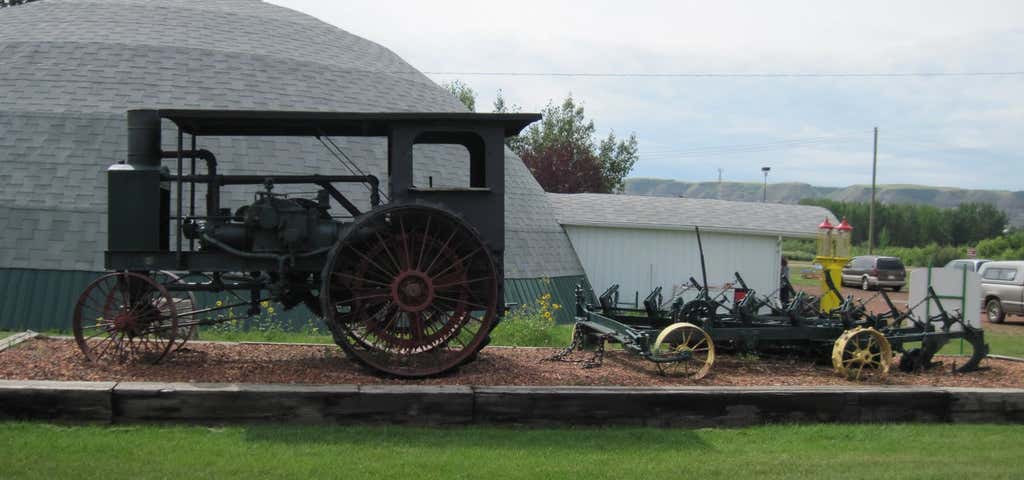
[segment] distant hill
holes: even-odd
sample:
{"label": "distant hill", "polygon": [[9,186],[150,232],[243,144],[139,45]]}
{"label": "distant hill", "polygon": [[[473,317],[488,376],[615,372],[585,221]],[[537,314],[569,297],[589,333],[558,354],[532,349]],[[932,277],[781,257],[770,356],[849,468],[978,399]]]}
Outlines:
{"label": "distant hill", "polygon": [[[954,207],[963,202],[979,202],[990,203],[1006,212],[1013,226],[1024,227],[1024,191],[977,190],[911,185],[879,185],[875,196],[882,203],[903,203],[926,204],[944,208]],[[679,196],[690,198],[706,198],[739,201],[761,201],[763,185],[759,183],[724,182],[720,185],[716,182],[689,182],[641,177],[626,179],[624,193],[636,195]],[[843,188],[814,186],[804,183],[768,183],[768,202],[783,203],[796,203],[805,198],[825,198],[841,201],[870,202],[870,185],[855,185]]]}

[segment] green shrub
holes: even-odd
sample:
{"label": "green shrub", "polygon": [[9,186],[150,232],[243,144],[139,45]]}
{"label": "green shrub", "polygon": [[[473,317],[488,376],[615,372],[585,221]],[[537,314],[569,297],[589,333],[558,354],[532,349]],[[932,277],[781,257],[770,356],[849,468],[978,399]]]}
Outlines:
{"label": "green shrub", "polygon": [[[942,246],[934,243],[921,247],[878,247],[874,249],[874,255],[899,257],[906,266],[925,267],[931,265],[939,268],[954,259],[966,257],[966,247]],[[853,256],[868,255],[866,245],[858,245],[853,248]]]}
{"label": "green shrub", "polygon": [[979,257],[995,260],[1017,260],[1024,259],[1024,231],[1019,231],[1006,235],[980,241],[977,246],[977,252]]}
{"label": "green shrub", "polygon": [[[251,341],[284,342],[293,341],[298,338],[323,336],[327,334],[322,327],[318,319],[310,318],[303,327],[296,328],[290,325],[280,317],[273,304],[265,300],[261,305],[261,312],[257,315],[250,317],[237,315],[233,308],[216,311],[216,315],[222,322],[205,327],[200,334],[200,338],[215,338],[219,340],[234,341]],[[224,301],[218,300],[216,306],[222,305]]]}
{"label": "green shrub", "polygon": [[532,303],[522,305],[505,315],[504,319],[492,334],[492,344],[514,346],[559,346],[562,342],[561,336],[555,327],[554,312],[562,308],[561,305],[551,302],[552,297],[550,293],[546,293]]}

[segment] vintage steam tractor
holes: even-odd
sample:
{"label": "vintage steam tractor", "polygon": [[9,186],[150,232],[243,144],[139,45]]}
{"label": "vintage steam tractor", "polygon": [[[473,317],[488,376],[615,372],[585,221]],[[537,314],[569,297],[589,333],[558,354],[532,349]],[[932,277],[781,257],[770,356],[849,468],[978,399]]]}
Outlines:
{"label": "vintage steam tractor", "polygon": [[[91,361],[158,361],[182,346],[199,326],[223,321],[222,309],[246,306],[252,315],[269,299],[290,308],[303,303],[322,318],[348,357],[379,372],[406,377],[436,375],[473,359],[503,314],[504,187],[504,141],[541,117],[535,114],[385,113],[177,110],[135,110],[127,112],[127,159],[108,168],[108,248],[104,261],[109,272],[86,287],[74,311],[73,332],[81,351]],[[204,136],[286,136],[315,138],[352,173],[348,175],[225,175],[218,173],[220,158],[196,145]],[[468,153],[468,185],[450,189],[416,184],[413,174],[413,146],[422,144],[462,145]],[[384,137],[387,141],[387,191],[382,193],[377,177],[364,174],[331,137]],[[261,189],[249,205],[221,205],[222,189],[239,186]],[[335,186],[344,183],[363,184],[368,191],[370,208],[361,210]],[[231,292],[239,301],[201,307],[193,292]],[[281,185],[304,185],[319,188],[313,199],[274,191]],[[177,149],[163,151],[161,136],[163,124],[173,124],[177,132]],[[205,206],[197,212],[196,195],[205,192]],[[332,215],[332,204],[349,214],[343,219]]]}

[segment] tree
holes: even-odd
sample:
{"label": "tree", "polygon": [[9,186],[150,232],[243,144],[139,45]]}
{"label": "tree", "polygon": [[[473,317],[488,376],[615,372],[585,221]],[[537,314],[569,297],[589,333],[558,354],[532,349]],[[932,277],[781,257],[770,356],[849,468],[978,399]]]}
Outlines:
{"label": "tree", "polygon": [[604,179],[599,160],[591,151],[574,149],[570,144],[560,144],[541,150],[526,150],[520,157],[545,191],[565,193],[600,192],[604,187]]}
{"label": "tree", "polygon": [[0,8],[11,7],[28,3],[38,0],[0,0]]}
{"label": "tree", "polygon": [[[521,106],[514,104],[510,104],[505,101],[502,90],[499,89],[493,104],[493,113],[519,113],[521,110]],[[509,148],[518,154],[524,151],[524,138],[520,135],[515,136],[506,137],[505,142]]]}
{"label": "tree", "polygon": [[454,80],[449,82],[444,82],[441,86],[447,90],[471,111],[475,111],[476,92],[466,84],[459,80]]}
{"label": "tree", "polygon": [[[625,176],[630,172],[638,158],[638,148],[635,134],[631,134],[626,140],[618,140],[613,132],[599,142],[595,142],[595,127],[593,121],[586,118],[583,105],[576,105],[571,93],[559,106],[551,102],[542,110],[543,120],[530,126],[517,141],[509,145],[521,158],[546,191],[565,193],[596,192],[601,193],[617,193],[623,189]],[[504,101],[500,96],[495,103],[496,109],[507,110]],[[599,175],[599,181],[590,177]]]}
{"label": "tree", "polygon": [[[964,202],[953,208],[939,208],[931,205],[909,204],[889,204],[877,202],[875,216],[878,246],[914,247],[923,246],[933,243],[943,246],[952,245],[972,245],[984,239],[1000,236],[1008,220],[1007,214],[991,204]],[[866,242],[869,204],[865,202],[844,202],[826,199],[804,199],[800,204],[821,206],[830,210],[838,217],[845,217],[855,227],[852,238],[855,243]]]}

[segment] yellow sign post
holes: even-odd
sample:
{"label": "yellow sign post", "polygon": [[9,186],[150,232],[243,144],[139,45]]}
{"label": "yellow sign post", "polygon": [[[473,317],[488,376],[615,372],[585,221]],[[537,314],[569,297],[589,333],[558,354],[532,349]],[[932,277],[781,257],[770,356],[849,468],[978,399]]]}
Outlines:
{"label": "yellow sign post", "polygon": [[[820,311],[826,313],[840,306],[843,300],[838,293],[838,289],[841,284],[841,270],[850,259],[852,225],[851,227],[844,217],[839,225],[833,226],[827,218],[818,226],[817,247],[817,254],[813,261],[822,267],[822,289],[823,293],[820,300]],[[829,286],[829,279],[835,288]]]}

